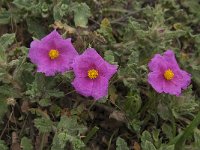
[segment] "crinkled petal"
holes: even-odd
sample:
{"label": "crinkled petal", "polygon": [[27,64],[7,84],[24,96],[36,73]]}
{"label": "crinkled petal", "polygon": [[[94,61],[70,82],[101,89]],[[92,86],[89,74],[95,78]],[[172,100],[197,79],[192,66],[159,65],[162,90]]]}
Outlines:
{"label": "crinkled petal", "polygon": [[75,58],[73,63],[72,66],[73,69],[76,77],[87,77],[87,73],[90,68],[91,70],[91,63],[88,59],[84,59],[84,58],[80,56],[82,55],[78,56]]}
{"label": "crinkled petal", "polygon": [[151,83],[151,85],[158,93],[162,93],[163,91],[163,86],[164,80],[165,80],[160,72],[150,72],[148,75],[148,81],[150,85]]}
{"label": "crinkled petal", "polygon": [[77,92],[80,94],[81,94],[87,97],[90,96],[92,96],[93,84],[93,80],[87,79],[89,78],[84,78],[76,77],[72,83],[72,84]]}
{"label": "crinkled petal", "polygon": [[45,44],[38,40],[34,40],[36,41],[31,42],[31,46],[30,47],[28,57],[32,60],[30,61],[36,64],[42,64],[49,59],[48,54],[49,50],[48,45]]}
{"label": "crinkled petal", "polygon": [[163,83],[163,91],[166,93],[173,95],[179,96],[181,93],[181,87],[180,86],[173,83],[171,79],[170,81],[165,80]]}
{"label": "crinkled petal", "polygon": [[[71,39],[65,39],[67,40],[62,39],[62,36],[55,30],[52,32],[41,40],[42,41],[36,40],[31,43],[31,46],[29,52],[29,57],[33,63],[35,63],[37,66],[37,71],[40,72],[45,73],[45,75],[50,76],[55,75],[55,74],[60,72],[62,73],[71,69],[71,65],[73,61],[73,60],[78,54],[71,42]],[[53,49],[59,51],[59,55],[58,58],[53,59],[53,60],[49,58],[49,51]]]}
{"label": "crinkled petal", "polygon": [[82,57],[84,57],[90,59],[90,61],[94,63],[96,66],[101,65],[101,63],[105,62],[105,60],[97,53],[95,49],[91,48],[87,48],[83,54],[82,53]]}
{"label": "crinkled petal", "polygon": [[106,61],[104,62],[99,66],[98,65],[97,70],[99,70],[100,75],[108,79],[109,80],[117,71],[117,65],[112,65],[108,63]]}
{"label": "crinkled petal", "polygon": [[151,60],[148,65],[148,66],[151,72],[152,71],[159,71],[164,72],[167,68],[167,66],[165,60],[162,58],[164,57],[159,54],[156,54]]}
{"label": "crinkled petal", "polygon": [[163,57],[170,68],[177,69],[179,68],[179,66],[177,62],[173,51],[172,50],[168,50],[165,52],[164,53]]}
{"label": "crinkled petal", "polygon": [[57,40],[62,40],[63,39],[61,35],[55,30],[53,30],[53,31],[43,38],[42,37],[41,42],[45,43],[52,47],[56,46],[55,45],[55,42],[57,42]]}
{"label": "crinkled petal", "polygon": [[92,97],[96,100],[97,100],[107,95],[108,93],[108,86],[109,80],[106,78],[101,76],[101,77],[98,78],[94,80],[94,82],[92,92]]}
{"label": "crinkled petal", "polygon": [[104,63],[106,62],[102,59],[102,58],[94,49],[90,48],[86,49],[85,52],[81,55],[77,56],[74,60],[74,61],[72,65],[74,72],[77,77],[86,77],[87,75],[88,70],[93,69],[97,69],[99,72],[99,68],[101,68],[97,66],[99,66]]}
{"label": "crinkled petal", "polygon": [[191,82],[191,74],[190,74],[185,71],[179,69],[175,71],[174,72],[175,76],[173,80],[172,81],[174,84],[179,86],[183,89],[186,89],[189,85]]}
{"label": "crinkled petal", "polygon": [[[82,55],[78,56],[75,58],[73,63],[72,66],[76,77],[74,81],[73,84],[76,90],[81,94],[87,96],[91,96],[95,99],[97,100],[107,95],[108,88],[108,84],[109,80],[112,76],[117,70],[117,66],[107,63],[94,49],[90,48],[88,48]],[[94,69],[98,71],[98,77],[95,79],[90,79],[88,76],[88,70],[92,70],[90,69]],[[91,87],[91,83],[92,81],[93,85],[91,90],[86,90],[89,89],[84,86],[88,83],[85,82],[90,82],[89,83]],[[84,79],[85,83],[83,84],[85,85],[79,85],[82,83],[79,83],[76,79]]]}

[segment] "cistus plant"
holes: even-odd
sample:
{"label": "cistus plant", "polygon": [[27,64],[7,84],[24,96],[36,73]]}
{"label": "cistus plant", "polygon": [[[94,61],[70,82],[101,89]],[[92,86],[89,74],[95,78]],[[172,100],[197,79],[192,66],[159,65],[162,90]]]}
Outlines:
{"label": "cistus plant", "polygon": [[77,56],[74,60],[73,64],[72,64],[75,75],[75,79],[72,83],[76,90],[76,91],[85,96],[91,96],[95,99],[97,100],[107,95],[108,91],[109,81],[112,76],[117,72],[117,67],[116,65],[112,65],[106,62],[94,49],[90,48],[87,48],[84,53],[79,56]]}
{"label": "cistus plant", "polygon": [[200,121],[199,104],[200,94],[200,36],[199,23],[200,19],[199,4],[198,0],[138,0],[132,1],[112,0],[90,0],[86,1],[58,0],[0,0],[0,7],[0,132],[0,149],[10,149],[15,150],[19,149],[30,150],[34,149],[39,150],[45,149],[58,150],[85,149],[98,150],[126,150],[130,149],[139,150],[199,150],[200,144],[200,131],[199,127]]}
{"label": "cistus plant", "polygon": [[176,61],[174,54],[172,50],[167,50],[162,57],[160,54],[156,54],[149,63],[148,65],[151,72],[148,75],[148,81],[152,86],[158,93],[168,93],[170,94],[179,96],[181,93],[181,89],[186,89],[189,85],[191,81],[191,75],[184,71],[179,68],[179,66]]}
{"label": "cistus plant", "polygon": [[37,72],[40,72],[45,73],[46,76],[52,76],[56,74],[58,72],[62,73],[70,70],[71,69],[71,65],[73,61],[74,57],[76,57],[78,54],[71,42],[71,39],[68,39],[64,40],[59,34],[56,30],[54,31],[53,31],[48,35],[41,39],[41,41],[37,40],[35,40],[31,43],[29,52],[28,56],[31,60],[33,63],[37,65]]}

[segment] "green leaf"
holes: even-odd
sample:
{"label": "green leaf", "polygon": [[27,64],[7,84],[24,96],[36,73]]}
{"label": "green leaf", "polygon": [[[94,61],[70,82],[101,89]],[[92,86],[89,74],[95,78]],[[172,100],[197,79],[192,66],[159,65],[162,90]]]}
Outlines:
{"label": "green leaf", "polygon": [[91,15],[90,9],[88,5],[85,3],[75,3],[73,10],[74,12],[74,18],[75,26],[78,27],[78,26],[81,27],[85,27],[83,28],[87,27],[88,21],[88,19]]}
{"label": "green leaf", "polygon": [[104,36],[106,40],[110,43],[115,43],[116,42],[112,32],[112,28],[110,22],[108,18],[104,18],[101,22],[100,27],[101,28],[97,30],[97,32]]}
{"label": "green leaf", "polygon": [[4,141],[2,140],[0,140],[0,149],[3,150],[8,150],[8,147],[6,146]]}
{"label": "green leaf", "polygon": [[182,150],[184,146],[185,140],[191,135],[195,128],[197,128],[197,127],[200,123],[200,112],[198,112],[198,113],[189,125],[184,131],[182,135],[180,136],[175,145],[175,149],[178,150]]}
{"label": "green leaf", "polygon": [[50,99],[42,99],[39,101],[39,105],[43,107],[47,107],[47,106],[51,105],[51,103]]}
{"label": "green leaf", "polygon": [[153,144],[149,141],[146,141],[141,145],[143,150],[157,150]]}
{"label": "green leaf", "polygon": [[48,97],[52,97],[59,98],[64,97],[64,92],[60,91],[56,89],[52,89],[54,90],[49,90],[46,92],[48,96]]}
{"label": "green leaf", "polygon": [[43,118],[36,118],[34,121],[35,126],[39,131],[41,133],[46,133],[51,131],[52,129],[52,125],[53,125],[52,121],[48,118],[47,118],[41,117]]}
{"label": "green leaf", "polygon": [[113,51],[109,50],[107,51],[105,51],[104,56],[105,60],[111,63],[112,64],[117,64],[117,62],[115,62],[115,59]]}
{"label": "green leaf", "polygon": [[27,18],[26,20],[28,27],[28,29],[29,33],[33,34],[34,37],[38,39],[39,39],[45,36],[46,34],[46,30],[45,26],[42,25],[40,20],[33,18]]}
{"label": "green leaf", "polygon": [[14,42],[15,38],[15,33],[11,33],[13,34],[5,34],[0,37],[0,51],[3,51],[1,50],[5,51],[8,47],[10,45]]}
{"label": "green leaf", "polygon": [[170,107],[166,105],[168,104],[165,104],[161,102],[161,103],[158,104],[158,108],[157,106],[159,116],[164,120],[171,120],[172,116],[173,117],[171,112],[169,108]]}
{"label": "green leaf", "polygon": [[54,6],[53,11],[54,20],[57,21],[58,20],[62,20],[63,16],[68,12],[69,6],[67,4],[63,4],[62,0],[61,2],[58,3]]}
{"label": "green leaf", "polygon": [[175,150],[174,147],[174,145],[163,145],[158,149],[161,150]]}
{"label": "green leaf", "polygon": [[196,145],[196,147],[200,147],[200,130],[196,128],[194,131],[195,147]]}
{"label": "green leaf", "polygon": [[68,135],[66,135],[66,140],[71,142],[74,150],[79,150],[84,147],[85,147],[85,145],[81,139],[74,136]]}
{"label": "green leaf", "polygon": [[125,140],[119,137],[118,136],[116,143],[116,150],[129,150],[129,149]]}
{"label": "green leaf", "polygon": [[22,9],[31,9],[29,8],[34,6],[29,4],[32,4],[33,0],[14,0],[13,3],[14,4],[19,8]]}
{"label": "green leaf", "polygon": [[8,24],[10,23],[11,13],[8,11],[1,10],[3,11],[1,11],[0,9],[0,23],[1,25]]}
{"label": "green leaf", "polygon": [[132,130],[137,133],[140,133],[141,125],[143,123],[139,120],[135,118],[134,120],[133,118],[133,120],[129,122],[128,127]]}
{"label": "green leaf", "polygon": [[133,116],[140,110],[141,106],[142,103],[141,98],[138,92],[129,92],[128,97],[127,95],[127,100],[125,102],[125,109],[127,113],[131,116]]}
{"label": "green leaf", "polygon": [[172,139],[173,138],[173,134],[172,127],[169,125],[165,123],[162,125],[162,130],[165,135],[166,135],[168,139]]}
{"label": "green leaf", "polygon": [[151,135],[148,131],[144,131],[142,134],[141,140],[144,144],[146,142],[144,141],[148,141],[152,142],[153,140]]}
{"label": "green leaf", "polygon": [[0,96],[0,119],[1,121],[3,117],[8,110],[8,106],[6,100],[6,98],[1,95]]}
{"label": "green leaf", "polygon": [[58,124],[57,129],[57,133],[55,135],[53,139],[53,145],[51,149],[54,150],[60,149],[58,150],[63,150],[65,146],[67,141],[71,142],[74,149],[80,149],[85,146],[85,145],[78,135],[79,135],[84,132],[87,128],[84,126],[80,124],[78,124],[77,119],[76,117],[70,117],[62,116],[60,122]]}
{"label": "green leaf", "polygon": [[21,140],[21,144],[20,144],[22,149],[25,150],[33,150],[33,146],[31,140],[26,137],[23,137]]}
{"label": "green leaf", "polygon": [[77,133],[84,133],[82,132],[86,131],[87,128],[85,126],[81,125],[78,124],[77,120],[78,119],[74,117],[70,117],[62,116],[60,121],[58,125],[58,129],[63,130],[61,131],[66,131],[67,133],[72,135],[76,135],[77,131],[79,132]]}

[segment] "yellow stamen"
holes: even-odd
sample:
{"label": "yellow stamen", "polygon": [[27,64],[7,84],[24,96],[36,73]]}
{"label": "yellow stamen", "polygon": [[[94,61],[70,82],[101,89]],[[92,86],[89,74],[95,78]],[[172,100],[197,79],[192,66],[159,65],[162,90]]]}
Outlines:
{"label": "yellow stamen", "polygon": [[52,59],[57,59],[55,58],[59,57],[59,51],[54,49],[51,49],[49,52],[49,57]]}
{"label": "yellow stamen", "polygon": [[167,80],[172,80],[174,78],[174,74],[172,70],[171,69],[167,69],[169,70],[166,70],[164,74],[164,78]]}
{"label": "yellow stamen", "polygon": [[94,79],[98,77],[98,75],[99,75],[97,70],[93,69],[89,70],[88,71],[88,76],[90,79]]}

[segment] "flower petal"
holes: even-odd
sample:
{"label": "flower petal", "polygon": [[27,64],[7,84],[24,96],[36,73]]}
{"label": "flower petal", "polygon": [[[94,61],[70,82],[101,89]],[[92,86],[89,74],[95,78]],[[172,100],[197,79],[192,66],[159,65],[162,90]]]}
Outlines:
{"label": "flower petal", "polygon": [[167,66],[165,60],[162,58],[164,57],[159,54],[156,54],[151,60],[148,65],[148,66],[151,72],[152,71],[158,71],[159,70],[161,72],[165,72],[163,71],[167,70]]}
{"label": "flower petal", "polygon": [[[73,60],[78,54],[71,42],[71,39],[62,39],[62,36],[55,30],[52,32],[41,40],[42,41],[36,40],[31,43],[31,44],[29,52],[29,57],[33,63],[35,63],[37,66],[37,71],[40,72],[45,73],[45,75],[50,76],[60,72],[62,73],[71,69],[71,65],[73,61]],[[58,51],[59,52],[59,56],[57,58],[53,59],[52,60],[49,56],[49,51],[51,50],[54,49]]]}
{"label": "flower petal", "polygon": [[162,93],[163,91],[163,84],[164,80],[165,80],[160,72],[150,72],[148,75],[148,81],[151,85],[158,93]]}
{"label": "flower petal", "polygon": [[72,83],[72,84],[78,93],[79,93],[87,97],[92,95],[93,84],[93,80],[87,79],[89,78],[84,78],[76,77]]}
{"label": "flower petal", "polygon": [[181,93],[181,87],[180,86],[175,84],[171,81],[169,81],[165,80],[163,83],[163,91],[166,93],[173,95],[179,96]]}
{"label": "flower petal", "polygon": [[163,57],[169,65],[170,68],[178,69],[179,67],[179,65],[178,65],[173,51],[172,50],[168,50],[165,52],[164,53]]}
{"label": "flower petal", "polygon": [[109,80],[117,71],[117,65],[112,65],[108,63],[106,61],[104,62],[96,68],[98,69],[96,70],[99,70],[100,75],[108,79]]}
{"label": "flower petal", "polygon": [[106,78],[101,76],[101,77],[98,78],[94,80],[93,88],[92,90],[92,94],[91,94],[94,99],[97,100],[107,95],[108,93],[108,86],[109,80]]}
{"label": "flower petal", "polygon": [[191,82],[191,74],[190,74],[185,71],[179,69],[174,72],[175,76],[173,80],[172,81],[174,84],[179,85],[182,89],[186,89],[189,85]]}
{"label": "flower petal", "polygon": [[48,54],[49,49],[47,45],[44,42],[44,46],[43,43],[40,42],[42,41],[36,40],[32,42],[31,43],[28,56],[31,60],[31,62],[35,63],[36,64],[42,64],[43,62],[48,60],[49,59]]}

